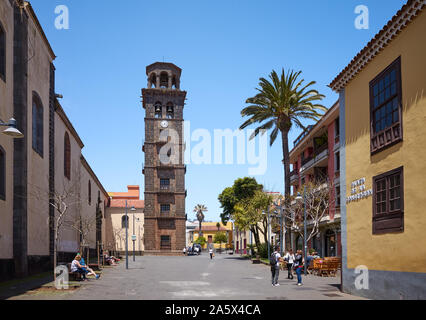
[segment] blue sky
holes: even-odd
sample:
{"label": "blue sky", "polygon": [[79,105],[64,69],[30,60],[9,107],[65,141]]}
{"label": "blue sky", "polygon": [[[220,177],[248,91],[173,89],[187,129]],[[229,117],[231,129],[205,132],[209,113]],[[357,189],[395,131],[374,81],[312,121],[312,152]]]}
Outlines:
{"label": "blue sky", "polygon": [[[188,92],[184,118],[191,121],[191,130],[200,128],[209,130],[212,134],[214,129],[236,129],[244,121],[239,114],[247,98],[255,95],[259,77],[265,77],[273,70],[289,69],[300,70],[305,81],[316,81],[315,89],[326,96],[322,103],[329,108],[339,98],[327,86],[350,61],[406,2],[401,0],[362,0],[286,1],[282,0],[254,1],[226,0],[143,1],[32,0],[32,4],[56,55],[56,92],[64,95],[61,103],[85,145],[83,153],[107,191],[125,191],[128,184],[143,185],[142,165],[144,157],[141,148],[144,132],[144,111],[141,105],[141,88],[146,87],[145,66],[157,61],[171,62],[182,68],[181,88]],[[236,179],[248,175],[248,165],[189,165],[186,177],[187,196],[186,205],[189,219],[196,218],[192,210],[197,203],[205,204],[209,209],[206,220],[219,220],[220,208],[217,198],[219,193]],[[281,141],[277,139],[275,145],[268,149],[268,165],[266,174],[255,178],[270,190],[284,192]],[[56,30],[55,25],[55,7],[65,4],[69,10],[70,30]],[[354,27],[355,9],[359,5],[366,5],[369,10],[369,30],[359,30]],[[295,130],[290,133],[290,147],[300,132]]]}

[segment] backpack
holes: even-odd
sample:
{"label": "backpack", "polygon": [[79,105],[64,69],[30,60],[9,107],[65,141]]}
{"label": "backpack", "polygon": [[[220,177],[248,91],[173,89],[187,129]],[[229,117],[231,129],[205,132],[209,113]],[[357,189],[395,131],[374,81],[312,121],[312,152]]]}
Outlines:
{"label": "backpack", "polygon": [[272,266],[276,266],[277,262],[277,260],[275,252],[273,252],[270,257],[269,262],[270,260],[270,265]]}

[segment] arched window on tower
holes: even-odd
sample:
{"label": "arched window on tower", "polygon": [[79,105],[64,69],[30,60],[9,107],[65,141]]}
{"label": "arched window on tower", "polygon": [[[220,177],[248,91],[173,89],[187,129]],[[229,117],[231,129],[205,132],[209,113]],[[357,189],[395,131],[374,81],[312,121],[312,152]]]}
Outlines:
{"label": "arched window on tower", "polygon": [[66,131],[64,138],[64,175],[69,181],[71,178],[71,148],[69,136],[67,132]]}
{"label": "arched window on tower", "polygon": [[175,118],[174,117],[174,108],[173,103],[169,102],[166,107],[166,118],[171,119]]}
{"label": "arched window on tower", "polygon": [[168,88],[168,74],[166,72],[162,72],[160,75],[160,88]]}
{"label": "arched window on tower", "polygon": [[6,34],[1,22],[0,23],[0,79],[3,79],[1,80],[6,81]]}
{"label": "arched window on tower", "polygon": [[154,107],[155,111],[155,118],[162,118],[162,106],[161,102],[156,102]]}
{"label": "arched window on tower", "polygon": [[177,89],[177,83],[176,78],[177,77],[173,76],[172,81],[172,89]]}
{"label": "arched window on tower", "polygon": [[41,100],[39,96],[36,92],[33,92],[32,111],[32,146],[34,151],[38,153],[43,158],[43,106]]}
{"label": "arched window on tower", "polygon": [[1,200],[5,200],[6,196],[6,154],[3,148],[0,145],[0,198]]}
{"label": "arched window on tower", "polygon": [[152,88],[153,85],[155,89],[156,87],[156,74],[154,73],[153,72],[150,76],[150,83],[149,88]]}

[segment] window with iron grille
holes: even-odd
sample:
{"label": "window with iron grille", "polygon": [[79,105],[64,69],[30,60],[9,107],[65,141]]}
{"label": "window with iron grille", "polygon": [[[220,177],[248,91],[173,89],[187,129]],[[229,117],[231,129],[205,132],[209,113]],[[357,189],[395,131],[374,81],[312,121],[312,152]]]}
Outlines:
{"label": "window with iron grille", "polygon": [[170,179],[160,179],[160,189],[163,190],[169,190],[170,186]]}
{"label": "window with iron grille", "polygon": [[403,183],[403,167],[401,167],[380,175],[373,178],[373,234],[378,234],[394,232],[400,232],[404,230],[404,203],[403,196],[404,192]]}
{"label": "window with iron grille", "polygon": [[374,153],[379,151],[402,140],[402,120],[401,105],[402,101],[401,84],[401,61],[399,57],[387,68],[370,83],[370,96],[371,146],[371,152]]}
{"label": "window with iron grille", "polygon": [[161,203],[160,208],[161,213],[166,213],[170,212],[170,204],[162,204]]}
{"label": "window with iron grille", "polygon": [[163,249],[170,250],[171,248],[171,240],[170,236],[166,235],[162,235],[161,237],[160,248]]}

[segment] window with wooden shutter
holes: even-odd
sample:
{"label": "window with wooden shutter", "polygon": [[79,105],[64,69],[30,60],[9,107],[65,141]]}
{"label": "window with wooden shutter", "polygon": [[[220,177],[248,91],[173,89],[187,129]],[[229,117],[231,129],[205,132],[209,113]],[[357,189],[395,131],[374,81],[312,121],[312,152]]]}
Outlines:
{"label": "window with wooden shutter", "polygon": [[370,117],[371,125],[370,129],[371,143],[371,153],[373,154],[399,142],[402,141],[402,112],[401,65],[401,59],[398,58],[370,83]]}
{"label": "window with wooden shutter", "polygon": [[374,190],[373,197],[373,234],[379,234],[395,232],[402,232],[404,229],[404,202],[403,171],[403,167],[401,167],[380,175],[373,178],[373,186]]}

